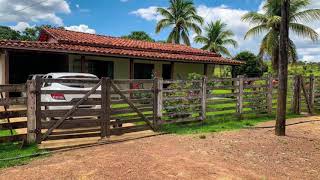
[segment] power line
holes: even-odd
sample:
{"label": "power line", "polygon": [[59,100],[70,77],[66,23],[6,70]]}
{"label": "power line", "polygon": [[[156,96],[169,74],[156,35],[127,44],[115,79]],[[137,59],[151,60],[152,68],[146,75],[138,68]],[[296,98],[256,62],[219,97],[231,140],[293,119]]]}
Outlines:
{"label": "power line", "polygon": [[[30,5],[25,7],[18,10],[12,11],[16,13],[23,11],[27,9],[41,4],[42,3],[49,1],[50,0],[45,0],[31,4]],[[0,17],[2,16],[9,15],[11,14],[7,13],[6,14],[2,14]]]}

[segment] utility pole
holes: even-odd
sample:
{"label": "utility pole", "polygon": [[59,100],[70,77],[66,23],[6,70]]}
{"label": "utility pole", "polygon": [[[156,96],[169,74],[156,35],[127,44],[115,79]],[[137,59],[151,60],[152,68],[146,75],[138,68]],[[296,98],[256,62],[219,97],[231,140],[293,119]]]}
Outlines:
{"label": "utility pole", "polygon": [[289,32],[289,16],[290,0],[280,0],[282,1],[281,8],[281,16],[280,37],[280,46],[279,54],[280,52],[279,71],[278,77],[279,79],[278,93],[277,114],[276,123],[275,134],[278,136],[285,136],[286,124],[286,109],[287,97],[288,75],[288,54]]}

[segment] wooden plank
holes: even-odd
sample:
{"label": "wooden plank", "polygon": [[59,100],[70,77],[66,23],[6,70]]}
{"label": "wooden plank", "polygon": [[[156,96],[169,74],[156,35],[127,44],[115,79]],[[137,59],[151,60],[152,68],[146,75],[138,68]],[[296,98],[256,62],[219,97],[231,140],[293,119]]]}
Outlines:
{"label": "wooden plank", "polygon": [[154,129],[152,125],[148,119],[149,118],[146,118],[144,114],[139,111],[139,109],[137,109],[134,105],[126,96],[122,94],[116,85],[112,82],[111,81],[111,85],[114,90],[121,96],[121,98],[125,100],[129,105],[141,118],[145,120],[145,122],[149,125],[151,129]]}
{"label": "wooden plank", "polygon": [[101,133],[100,131],[96,131],[98,132],[82,133],[69,134],[57,135],[49,135],[47,138],[47,140],[53,140],[68,139],[83,138],[96,137],[100,137]]}
{"label": "wooden plank", "polygon": [[0,99],[0,106],[4,106],[19,105],[26,105],[27,103],[27,98],[23,97],[12,97],[8,98]]}
{"label": "wooden plank", "polygon": [[207,98],[225,98],[234,97],[238,96],[238,93],[226,93],[224,94],[207,94]]}
{"label": "wooden plank", "polygon": [[243,93],[244,87],[243,89],[244,85],[244,80],[243,76],[239,76],[239,91],[237,99],[237,112],[240,119],[242,118],[243,106],[243,99],[244,91]]}
{"label": "wooden plank", "polygon": [[163,81],[162,77],[161,79],[156,78],[154,81],[154,95],[153,93],[154,98],[153,109],[153,114],[154,124],[158,129],[158,126],[162,119],[163,103],[163,91],[164,93],[163,86]]}
{"label": "wooden plank", "polygon": [[27,139],[27,135],[25,134],[17,134],[19,135],[5,136],[0,137],[0,143],[6,143],[10,142],[25,141]]}
{"label": "wooden plank", "polygon": [[146,125],[136,125],[138,126],[133,126],[118,128],[111,129],[111,134],[113,135],[117,135],[123,133],[127,133],[138,132],[142,131],[151,130],[150,126]]}
{"label": "wooden plank", "polygon": [[194,96],[190,97],[167,97],[163,98],[163,101],[169,101],[184,100],[192,100],[201,99],[201,97],[199,96]]}
{"label": "wooden plank", "polygon": [[0,92],[25,92],[26,90],[26,84],[8,84],[4,85],[0,85]]}
{"label": "wooden plank", "polygon": [[[135,109],[133,109],[130,107],[126,108],[128,109],[113,110],[111,110],[111,115],[125,114],[132,113],[137,113]],[[148,107],[150,108],[139,108],[139,109],[137,108],[138,111],[143,112],[151,112],[153,111],[153,107]]]}
{"label": "wooden plank", "polygon": [[100,82],[100,80],[98,79],[88,79],[78,78],[58,79],[45,79],[41,78],[41,82],[44,83],[76,83],[80,84],[78,83],[91,84],[96,84]]}
{"label": "wooden plank", "polygon": [[102,79],[101,77],[101,110],[100,114],[101,122],[101,138],[103,138],[107,137],[107,131],[106,129],[107,125],[107,121],[111,119],[107,119],[107,107],[108,105],[110,109],[110,104],[107,104],[107,80],[104,76]]}
{"label": "wooden plank", "polygon": [[313,74],[311,76],[310,74],[309,80],[310,84],[309,95],[309,101],[312,109],[314,109],[315,95],[315,78]]}
{"label": "wooden plank", "polygon": [[35,80],[30,80],[32,81],[27,81],[27,122],[27,142],[28,144],[32,144],[37,142],[37,134],[36,129],[37,131],[36,116],[36,104],[37,106],[36,99],[36,93],[35,95],[36,89],[36,84]]}
{"label": "wooden plank", "polygon": [[105,92],[106,99],[105,104],[106,102],[106,108],[105,106],[106,110],[105,112],[106,114],[106,136],[108,139],[111,135],[110,127],[111,121],[111,82],[112,82],[110,78],[109,77],[106,81],[106,94]]}
{"label": "wooden plank", "polygon": [[41,104],[40,106],[41,100],[41,89],[42,85],[41,78],[40,76],[36,76],[35,82],[36,84],[36,92],[35,90],[36,96],[36,113],[35,111],[36,119],[36,130],[38,130],[34,133],[36,133],[36,140],[38,144],[40,144],[42,140],[41,137],[41,126],[42,128],[41,121]]}
{"label": "wooden plank", "polygon": [[[6,113],[8,112],[7,107],[8,106],[3,106],[4,109]],[[13,135],[13,130],[11,126],[10,127],[10,134]],[[8,123],[12,123],[10,121],[10,119],[8,116],[6,119]],[[1,98],[2,100],[4,98],[3,94],[4,93],[0,92]],[[9,96],[8,95],[8,97],[9,97]]]}
{"label": "wooden plank", "polygon": [[310,114],[313,114],[313,110],[311,106],[311,103],[309,102],[309,98],[307,93],[305,85],[304,80],[305,79],[301,78],[301,86],[304,96],[307,106],[309,115]]}
{"label": "wooden plank", "polygon": [[15,122],[7,123],[9,122],[4,123],[0,123],[0,129],[3,130],[10,130],[12,126],[12,129],[16,129],[25,128],[27,127],[27,121],[18,121],[20,122]]}
{"label": "wooden plank", "polygon": [[[84,94],[83,95],[89,92],[91,90],[41,90],[41,94],[52,94],[56,93],[67,94],[82,94],[80,95]],[[100,90],[97,90],[96,92],[91,95],[95,94],[97,95],[102,93],[100,91]]]}
{"label": "wooden plank", "polygon": [[224,85],[226,86],[211,86],[207,87],[207,90],[212,90],[216,89],[219,90],[233,90],[238,88],[238,86],[229,85],[231,86]]}
{"label": "wooden plank", "polygon": [[[56,128],[60,126],[63,122],[64,121],[73,114],[82,103],[93,93],[98,89],[101,84],[101,81],[99,81],[99,83],[92,88],[88,93],[84,95],[83,99],[82,99],[76,104],[63,116],[62,117],[61,119],[57,121],[57,123],[52,126],[47,132],[43,134],[42,139],[42,140],[46,139],[51,132]],[[83,112],[83,108],[81,111],[77,111],[79,112]]]}
{"label": "wooden plank", "polygon": [[202,121],[206,120],[206,114],[207,100],[206,102],[207,98],[207,77],[204,77],[202,80],[201,92],[200,97],[201,95],[201,103],[200,101],[201,107],[201,119]]}
{"label": "wooden plank", "polygon": [[201,83],[201,80],[163,80],[163,84],[173,84],[178,83],[176,84],[183,83]]}
{"label": "wooden plank", "polygon": [[223,111],[234,110],[237,108],[235,107],[220,107],[212,108],[208,107],[207,110],[209,112]]}
{"label": "wooden plank", "polygon": [[[140,99],[131,99],[129,100],[133,103],[139,103],[150,102],[150,104],[153,104],[153,98],[142,98]],[[122,99],[120,100],[113,100],[112,99],[111,104],[126,104],[126,101]]]}
{"label": "wooden plank", "polygon": [[[74,111],[72,111],[74,112],[67,117],[74,117],[91,116],[99,116],[101,113],[101,109],[78,109]],[[41,115],[42,118],[51,117],[55,117],[55,118],[59,117],[63,117],[71,110],[73,109],[71,107],[70,109],[62,110],[42,110]]]}
{"label": "wooden plank", "polygon": [[147,84],[148,83],[152,84],[153,82],[153,80],[149,79],[116,79],[111,81],[115,84],[122,84],[137,83],[143,83]]}
{"label": "wooden plank", "polygon": [[[73,106],[81,99],[77,98],[76,98],[71,101],[67,102],[40,102],[41,106]],[[82,103],[82,106],[87,105],[101,105],[101,98],[90,98],[88,99]]]}
{"label": "wooden plank", "polygon": [[5,112],[5,111],[0,112],[0,119],[11,118],[26,117],[27,115],[27,111],[25,110],[19,110],[17,111],[9,111]]}
{"label": "wooden plank", "polygon": [[271,74],[268,77],[267,83],[266,83],[268,88],[267,91],[268,92],[267,95],[267,105],[268,115],[270,115],[271,117],[272,113],[272,106],[273,106],[272,102],[273,98],[272,94],[273,86],[273,78]]}

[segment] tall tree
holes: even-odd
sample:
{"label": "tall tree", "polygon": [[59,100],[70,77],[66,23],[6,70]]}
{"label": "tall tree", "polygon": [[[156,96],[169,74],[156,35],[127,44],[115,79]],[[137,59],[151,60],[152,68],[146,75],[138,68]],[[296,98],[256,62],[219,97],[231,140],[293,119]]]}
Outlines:
{"label": "tall tree", "polygon": [[191,30],[198,34],[201,34],[201,29],[199,25],[203,25],[203,18],[197,14],[196,9],[192,0],[170,0],[170,6],[167,8],[158,8],[156,11],[164,17],[158,23],[156,27],[156,33],[158,33],[165,28],[172,28],[172,29],[166,41],[170,43],[180,44],[182,39],[184,44],[190,46],[190,42],[189,35],[190,35],[189,30]]}
{"label": "tall tree", "polygon": [[135,31],[131,32],[129,35],[123,36],[121,37],[123,38],[137,40],[141,40],[151,42],[155,42],[155,40],[150,37],[146,32],[142,31]]}
{"label": "tall tree", "polygon": [[204,35],[198,35],[194,38],[195,42],[200,43],[205,45],[202,48],[202,49],[217,53],[231,57],[231,53],[229,51],[226,47],[226,46],[230,45],[234,47],[238,46],[238,42],[231,38],[235,35],[234,34],[231,30],[226,29],[227,24],[223,23],[221,20],[217,20],[217,21],[209,23],[208,23],[206,27],[204,27]]}
{"label": "tall tree", "polygon": [[289,31],[290,9],[290,0],[280,0],[282,1],[281,10],[281,14],[280,37],[280,53],[279,74],[279,80],[278,95],[277,114],[276,123],[275,134],[279,136],[285,136],[286,116],[287,93],[288,79],[288,57],[290,45],[289,40]]}
{"label": "tall tree", "polygon": [[[259,36],[264,33],[266,33],[262,40],[260,47],[260,56],[263,57],[266,53],[272,57],[272,64],[273,68],[276,73],[278,72],[279,56],[279,38],[280,34],[281,14],[281,4],[282,0],[266,0],[266,1],[263,7],[263,13],[254,12],[250,12],[246,14],[241,19],[255,26],[245,34],[245,39],[251,36]],[[311,4],[311,0],[291,0],[290,4],[289,13],[289,28],[291,32],[301,37],[310,39],[313,41],[318,41],[319,36],[315,30],[308,26],[306,24],[320,19],[320,9],[307,9],[307,6]],[[293,62],[297,62],[297,52],[296,47],[293,41],[289,38],[289,59]]]}
{"label": "tall tree", "polygon": [[20,33],[19,32],[14,30],[9,27],[4,26],[0,26],[0,40],[18,40],[22,37],[20,37]]}

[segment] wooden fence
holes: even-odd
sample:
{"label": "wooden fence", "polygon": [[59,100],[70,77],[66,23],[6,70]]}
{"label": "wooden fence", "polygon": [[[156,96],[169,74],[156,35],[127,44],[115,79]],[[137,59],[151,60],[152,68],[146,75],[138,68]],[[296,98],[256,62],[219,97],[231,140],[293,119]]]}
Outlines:
{"label": "wooden fence", "polygon": [[[13,97],[3,96],[0,103],[4,108],[0,115],[2,119],[0,132],[6,130],[13,133],[0,137],[0,142],[25,140],[29,143],[51,140],[96,137],[107,138],[113,135],[120,135],[126,133],[148,130],[158,130],[161,125],[173,123],[218,120],[224,117],[241,119],[248,115],[261,116],[274,114],[276,110],[277,94],[277,81],[270,76],[259,78],[248,78],[240,76],[236,78],[215,78],[209,79],[205,78],[194,80],[164,80],[156,78],[152,80],[114,80],[103,78],[99,80],[67,79],[38,79],[30,81],[25,85],[0,85],[0,91],[5,93],[12,92],[22,92],[27,96],[19,97]],[[305,110],[311,114],[320,106],[320,77],[307,77],[298,76],[289,78],[288,95],[288,109],[295,113],[300,113]],[[87,88],[80,90],[54,90],[45,88],[46,84],[58,83],[73,87],[80,84]],[[68,101],[59,100],[49,101],[45,98],[52,98],[52,95],[63,95]],[[15,134],[15,129],[26,129],[25,133]],[[10,121],[18,117],[25,117],[24,121]],[[12,105],[22,105],[25,109],[17,109]]]}

